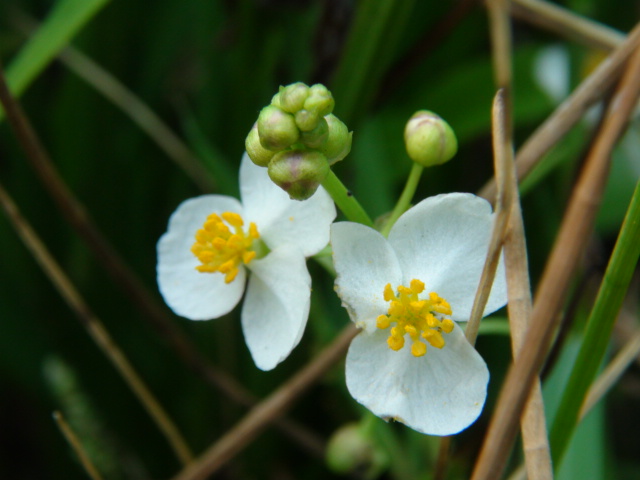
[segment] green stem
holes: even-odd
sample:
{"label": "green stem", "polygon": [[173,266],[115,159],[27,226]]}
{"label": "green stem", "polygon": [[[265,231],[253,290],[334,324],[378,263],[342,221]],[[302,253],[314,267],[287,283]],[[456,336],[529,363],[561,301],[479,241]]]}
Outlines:
{"label": "green stem", "polygon": [[640,255],[640,182],[638,182],[601,285],[593,308],[590,314],[585,331],[583,342],[554,420],[550,434],[550,443],[554,464],[558,467],[565,452],[577,423],[580,408],[605,354],[613,327]]}
{"label": "green stem", "polygon": [[373,223],[366,212],[361,206],[353,195],[338,178],[331,169],[322,184],[322,185],[349,221],[360,223],[373,228]]}
{"label": "green stem", "polygon": [[381,231],[383,236],[387,237],[391,229],[400,216],[407,210],[414,195],[419,181],[425,167],[414,162],[404,189],[397,203]]}

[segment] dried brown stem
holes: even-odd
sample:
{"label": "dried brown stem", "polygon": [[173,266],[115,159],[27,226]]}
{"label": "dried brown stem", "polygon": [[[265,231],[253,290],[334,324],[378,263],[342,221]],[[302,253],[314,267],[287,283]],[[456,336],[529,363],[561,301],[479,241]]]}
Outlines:
{"label": "dried brown stem", "polygon": [[624,34],[612,28],[586,18],[554,4],[540,0],[511,0],[513,17],[540,27],[564,37],[578,42],[589,47],[605,50],[611,50],[619,46],[625,39]]}
{"label": "dried brown stem", "polygon": [[192,458],[191,452],[178,429],[160,404],[111,337],[102,323],[85,302],[69,279],[48,251],[37,235],[23,217],[15,204],[2,185],[0,185],[0,203],[15,230],[43,270],[91,337],[120,374],[165,436],[179,459],[183,464],[187,464]]}
{"label": "dried brown stem", "polygon": [[349,324],[337,338],[314,359],[262,402],[255,407],[233,428],[209,448],[190,465],[176,475],[172,480],[202,480],[216,471],[236,455],[276,418],[284,413],[303,392],[319,378],[335,363],[342,358],[350,342],[357,333],[356,327]]}
{"label": "dried brown stem", "polygon": [[[591,105],[600,100],[619,77],[625,63],[631,55],[640,45],[640,22],[629,34],[624,42],[609,55],[576,89],[528,139],[520,148],[516,156],[516,166],[519,182],[523,179],[552,147],[573,127]],[[479,195],[491,201],[495,196],[495,182],[492,178],[480,191]]]}
{"label": "dried brown stem", "polygon": [[[147,289],[136,275],[127,265],[95,225],[81,203],[75,198],[59,175],[47,153],[18,103],[8,89],[4,72],[0,66],[0,102],[7,113],[7,118],[32,167],[36,172],[66,219],[91,250],[113,280],[116,285],[120,286],[137,308],[142,312],[144,317],[163,338],[181,360],[210,384],[241,405],[252,406],[256,399],[234,379],[224,372],[213,367],[183,332],[175,326],[172,318],[154,300]],[[291,421],[286,419],[282,419],[275,423],[277,427],[314,455],[321,456],[324,450],[323,443],[317,436]]]}
{"label": "dried brown stem", "polygon": [[77,436],[63,416],[61,412],[57,411],[53,413],[53,417],[58,427],[78,458],[87,475],[93,480],[102,480],[103,478],[95,466],[94,466]]}
{"label": "dried brown stem", "polygon": [[558,235],[535,296],[531,325],[526,335],[521,352],[510,369],[497,402],[492,419],[471,480],[493,480],[501,476],[515,437],[519,420],[534,380],[541,367],[559,319],[568,285],[592,230],[595,215],[602,195],[608,172],[611,152],[623,130],[636,104],[640,90],[640,48],[634,54],[627,67],[621,82],[609,106],[601,128],[589,152],[584,166],[573,192]]}
{"label": "dried brown stem", "polygon": [[582,406],[579,415],[580,421],[598,403],[617,381],[631,363],[639,357],[640,353],[640,331],[636,331],[596,380],[592,385]]}

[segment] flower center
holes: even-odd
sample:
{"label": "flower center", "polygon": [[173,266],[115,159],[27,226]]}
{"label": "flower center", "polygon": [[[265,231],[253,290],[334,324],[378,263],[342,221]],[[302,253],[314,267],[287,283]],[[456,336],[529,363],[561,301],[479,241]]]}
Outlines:
{"label": "flower center", "polygon": [[256,252],[252,247],[253,242],[260,237],[255,223],[251,222],[246,233],[242,228],[244,221],[239,214],[232,212],[225,212],[220,215],[214,213],[208,216],[202,228],[198,230],[195,236],[196,241],[191,248],[192,253],[203,263],[195,268],[200,272],[210,273],[219,272],[225,275],[225,282],[230,283],[235,279],[241,264],[247,264],[256,256]]}
{"label": "flower center", "polygon": [[454,327],[454,322],[444,316],[453,314],[449,303],[434,292],[430,293],[428,299],[419,300],[418,295],[424,291],[425,285],[420,280],[412,279],[409,288],[401,285],[397,287],[397,296],[390,284],[385,285],[384,294],[385,301],[390,302],[388,313],[377,317],[377,327],[383,329],[389,328],[393,322],[397,325],[392,327],[387,342],[390,348],[395,351],[401,350],[405,342],[404,336],[408,333],[413,342],[411,349],[412,354],[417,357],[425,355],[427,350],[427,344],[423,342],[421,338],[434,347],[443,349],[445,342],[442,333],[450,333]]}

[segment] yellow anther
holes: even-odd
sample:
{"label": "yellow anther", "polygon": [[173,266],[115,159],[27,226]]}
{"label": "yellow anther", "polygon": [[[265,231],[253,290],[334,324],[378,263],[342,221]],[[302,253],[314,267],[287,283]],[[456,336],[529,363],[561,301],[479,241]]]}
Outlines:
{"label": "yellow anther", "polygon": [[256,253],[252,248],[253,241],[260,237],[255,223],[251,222],[246,233],[242,228],[244,221],[240,215],[234,212],[225,212],[220,215],[214,213],[209,215],[204,223],[202,228],[195,233],[195,242],[190,250],[202,264],[196,267],[199,272],[208,273],[218,272],[224,274],[226,283],[231,283],[236,277],[242,264],[247,264],[256,257]]}
{"label": "yellow anther", "polygon": [[410,283],[410,287],[413,292],[417,294],[422,293],[425,287],[425,284],[421,281],[417,279],[413,279]]}
{"label": "yellow anther", "polygon": [[416,357],[420,357],[426,354],[427,350],[427,345],[422,342],[417,341],[412,344],[411,350],[412,354]]}
{"label": "yellow anther", "polygon": [[427,344],[439,349],[444,347],[446,342],[442,334],[447,334],[454,330],[454,322],[450,319],[443,316],[452,314],[449,303],[434,292],[429,293],[428,299],[418,297],[425,289],[424,283],[417,279],[412,279],[409,287],[399,285],[395,292],[389,283],[384,287],[383,298],[390,303],[387,314],[378,316],[376,320],[377,327],[383,329],[389,328],[393,323],[387,343],[391,349],[397,351],[404,347],[405,341],[404,337],[408,334],[412,341],[411,351],[414,356],[419,357],[425,355],[427,351]]}
{"label": "yellow anther", "polygon": [[390,321],[388,316],[386,315],[381,315],[377,317],[377,327],[381,329],[385,329],[389,327],[390,325]]}
{"label": "yellow anther", "polygon": [[231,225],[235,227],[240,227],[244,225],[244,221],[240,215],[234,212],[224,212],[221,217]]}

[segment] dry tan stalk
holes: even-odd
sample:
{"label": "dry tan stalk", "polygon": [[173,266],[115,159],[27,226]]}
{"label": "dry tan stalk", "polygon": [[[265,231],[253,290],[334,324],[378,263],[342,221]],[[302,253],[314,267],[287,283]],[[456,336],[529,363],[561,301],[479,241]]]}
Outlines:
{"label": "dry tan stalk", "polygon": [[[602,98],[619,76],[625,63],[633,52],[640,46],[640,22],[628,35],[625,41],[608,56],[574,91],[536,130],[520,148],[516,156],[516,168],[519,181],[523,179],[552,147],[570,130],[583,115],[589,107]],[[495,182],[492,178],[477,194],[490,201],[495,198]]]}
{"label": "dry tan stalk", "polygon": [[611,152],[623,130],[637,102],[640,89],[640,48],[633,56],[627,67],[621,82],[609,106],[601,128],[588,155],[583,169],[573,192],[555,243],[536,293],[531,325],[524,340],[521,353],[510,368],[495,408],[495,412],[473,473],[472,480],[487,480],[500,478],[517,431],[517,424],[535,377],[542,364],[558,321],[566,290],[592,229],[595,215],[607,177]]}
{"label": "dry tan stalk", "polygon": [[[182,331],[174,325],[173,319],[157,303],[137,276],[127,265],[95,225],[81,203],[75,198],[59,175],[20,106],[9,92],[3,70],[0,66],[0,100],[7,113],[7,118],[26,154],[27,158],[69,223],[90,248],[117,285],[124,291],[143,314],[145,318],[164,339],[182,361],[211,385],[217,388],[234,401],[245,406],[252,406],[257,401],[246,389],[230,376],[221,370],[214,368]],[[324,442],[311,432],[283,417],[274,424],[298,444],[317,456],[322,456],[324,451]]]}
{"label": "dry tan stalk", "polygon": [[640,356],[640,331],[637,331],[617,354],[591,386],[579,413],[580,420],[582,420],[588,413],[606,394],[622,375],[629,365]]}
{"label": "dry tan stalk", "polygon": [[[519,201],[517,193],[517,182],[513,165],[513,153],[511,139],[505,135],[505,127],[499,128],[506,123],[505,106],[505,97],[500,90],[494,100],[493,118],[494,128],[493,132],[495,159],[495,170],[498,183],[498,205],[502,204],[503,209],[510,210],[509,224],[504,241],[504,252],[508,291],[508,309],[514,359],[519,352],[531,316],[531,298],[525,238]],[[540,382],[536,380],[521,420],[523,447],[529,480],[546,480],[553,477]]]}
{"label": "dry tan stalk", "polygon": [[562,37],[574,40],[589,47],[605,50],[611,50],[619,46],[625,40],[625,35],[614,29],[576,14],[555,4],[540,0],[512,0],[512,15],[516,18],[553,32]]}
{"label": "dry tan stalk", "polygon": [[69,444],[74,451],[85,471],[92,480],[102,480],[103,478],[95,466],[94,466],[77,436],[63,416],[61,412],[55,410],[53,417],[58,427]]}
{"label": "dry tan stalk", "polygon": [[108,333],[101,321],[90,309],[69,279],[48,251],[35,232],[21,215],[17,207],[5,189],[0,184],[0,203],[11,223],[23,242],[86,330],[123,378],[165,436],[177,456],[183,464],[187,464],[192,458],[190,450],[178,429],[160,404]]}
{"label": "dry tan stalk", "polygon": [[349,344],[359,331],[350,323],[339,336],[314,359],[268,397],[249,412],[235,427],[231,429],[205,451],[202,455],[176,475],[172,480],[202,480],[215,472],[236,455],[245,447],[254,440],[257,435],[279,416],[283,414],[303,392],[327,371],[331,366],[342,358]]}

